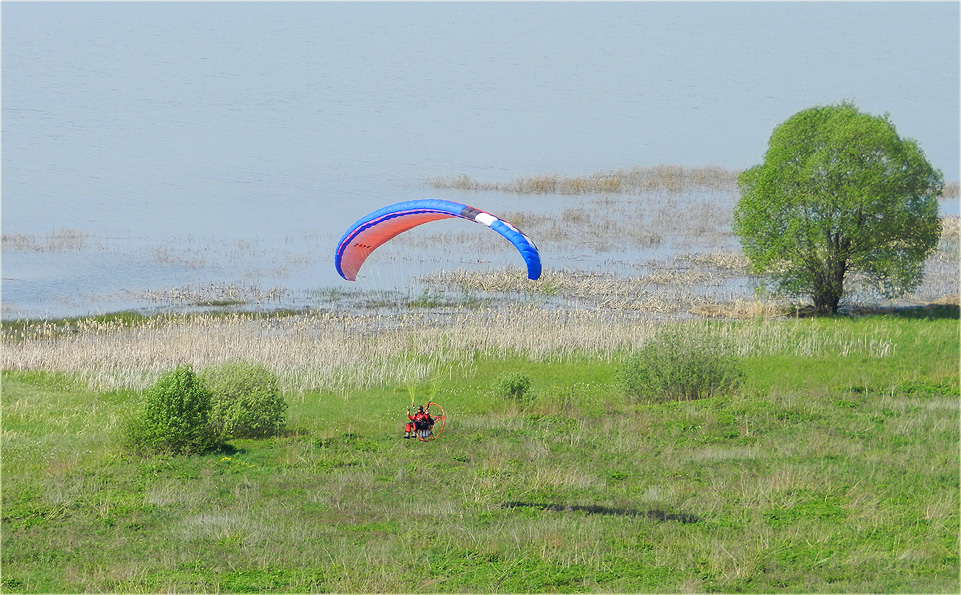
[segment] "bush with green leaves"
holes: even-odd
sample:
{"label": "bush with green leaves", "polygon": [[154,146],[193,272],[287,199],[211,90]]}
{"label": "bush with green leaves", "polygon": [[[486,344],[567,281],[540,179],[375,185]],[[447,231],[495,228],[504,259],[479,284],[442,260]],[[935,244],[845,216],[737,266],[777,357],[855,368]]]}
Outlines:
{"label": "bush with green leaves", "polygon": [[739,386],[743,376],[739,361],[718,337],[713,337],[701,327],[674,325],[663,329],[642,346],[639,351],[623,363],[618,373],[618,380],[626,396],[634,400],[651,403],[700,399],[731,392]]}
{"label": "bush with green leaves", "polygon": [[498,396],[510,399],[518,403],[524,403],[532,399],[531,385],[531,381],[529,377],[523,373],[513,372],[502,375],[494,382],[494,392]]}
{"label": "bush with green leaves", "polygon": [[284,400],[279,389],[277,376],[263,365],[244,362],[229,362],[203,369],[202,377],[212,394],[211,402],[210,427],[221,440],[237,438],[262,438],[278,435],[286,426],[286,413],[288,405]]}
{"label": "bush with green leaves", "polygon": [[161,375],[154,385],[144,391],[145,405],[141,415],[128,428],[128,443],[137,450],[177,454],[200,453],[209,450],[216,445],[217,440],[208,423],[211,406],[211,394],[189,365],[181,365],[176,370]]}

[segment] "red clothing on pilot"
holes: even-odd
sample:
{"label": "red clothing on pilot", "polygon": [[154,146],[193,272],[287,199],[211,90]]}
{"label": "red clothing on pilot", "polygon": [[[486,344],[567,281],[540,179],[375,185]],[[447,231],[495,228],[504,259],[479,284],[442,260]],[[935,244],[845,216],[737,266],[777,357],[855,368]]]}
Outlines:
{"label": "red clothing on pilot", "polygon": [[425,412],[423,406],[419,406],[417,412],[412,416],[408,410],[408,417],[411,421],[406,424],[405,429],[406,434],[404,438],[411,438],[411,433],[418,429],[424,430],[429,429],[433,422],[433,420],[429,414]]}

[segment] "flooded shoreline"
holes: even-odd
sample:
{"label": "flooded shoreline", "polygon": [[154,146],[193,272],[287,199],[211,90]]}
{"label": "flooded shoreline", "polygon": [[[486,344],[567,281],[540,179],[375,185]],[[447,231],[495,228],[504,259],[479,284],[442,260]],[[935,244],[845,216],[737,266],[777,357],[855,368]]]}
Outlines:
{"label": "flooded shoreline", "polygon": [[[510,246],[492,234],[466,226],[433,224],[403,235],[375,252],[357,283],[346,283],[332,270],[332,250],[338,234],[334,229],[254,237],[226,237],[191,235],[159,237],[111,237],[68,228],[47,234],[3,234],[3,320],[64,318],[127,311],[150,313],[225,311],[268,312],[278,310],[401,308],[432,304],[487,304],[533,302],[560,309],[615,309],[674,315],[694,315],[756,298],[757,280],[750,277],[736,237],[731,233],[731,215],[736,193],[709,191],[681,194],[549,196],[512,201],[517,209],[505,213],[536,241],[545,263],[545,274],[538,283],[525,280]],[[958,295],[958,198],[942,199],[945,229],[939,249],[929,260],[924,285],[901,302],[924,303]],[[867,305],[892,303],[853,293],[850,302]]]}

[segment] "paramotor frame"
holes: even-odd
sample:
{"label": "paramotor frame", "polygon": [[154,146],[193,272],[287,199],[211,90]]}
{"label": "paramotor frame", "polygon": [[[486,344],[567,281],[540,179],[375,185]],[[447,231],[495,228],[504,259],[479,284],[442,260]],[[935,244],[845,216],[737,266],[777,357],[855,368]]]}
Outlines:
{"label": "paramotor frame", "polygon": [[[433,402],[428,402],[424,410],[433,417],[434,423],[429,429],[416,431],[419,440],[425,442],[431,441],[437,439],[442,433],[446,424],[446,414],[442,406]],[[431,414],[431,408],[440,411],[440,415]]]}

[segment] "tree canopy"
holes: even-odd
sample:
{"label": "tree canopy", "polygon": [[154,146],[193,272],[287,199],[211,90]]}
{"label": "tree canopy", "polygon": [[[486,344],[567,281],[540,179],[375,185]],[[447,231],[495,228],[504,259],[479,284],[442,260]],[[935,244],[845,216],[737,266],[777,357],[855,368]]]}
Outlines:
{"label": "tree canopy", "polygon": [[888,115],[879,117],[861,112],[850,102],[802,110],[774,129],[763,162],[743,172],[737,181],[742,195],[734,212],[734,229],[755,274],[769,274],[779,292],[810,297],[819,313],[836,312],[845,293],[845,281],[854,274],[884,297],[897,297],[916,289],[923,279],[924,261],[937,246],[941,231],[937,199],[943,188],[943,174],[930,165],[915,141],[899,137]]}

